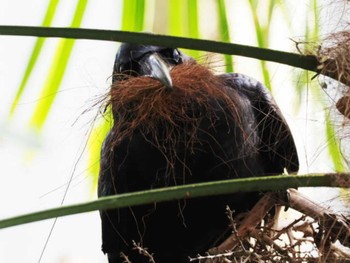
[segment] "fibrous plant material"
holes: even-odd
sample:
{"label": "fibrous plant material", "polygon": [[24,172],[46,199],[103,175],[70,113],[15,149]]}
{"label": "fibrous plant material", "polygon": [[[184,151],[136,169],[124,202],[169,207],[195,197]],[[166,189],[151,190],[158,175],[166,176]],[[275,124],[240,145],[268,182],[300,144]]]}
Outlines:
{"label": "fibrous plant material", "polygon": [[347,86],[340,99],[336,102],[336,107],[342,115],[350,119],[350,49],[350,31],[341,31],[331,34],[323,40],[321,44],[309,43],[303,43],[305,46],[305,50],[301,52],[307,55],[312,55],[316,57],[319,65],[318,68],[319,73],[337,80]]}
{"label": "fibrous plant material", "polygon": [[317,57],[321,66],[320,67],[320,72],[326,75],[338,80],[344,84],[348,87],[342,97],[338,100],[336,104],[336,108],[346,117],[350,119],[350,52],[350,31],[341,31],[336,33],[332,34],[324,40],[325,45],[321,45],[317,53]]}
{"label": "fibrous plant material", "polygon": [[[316,203],[295,189],[288,189],[287,192],[289,199],[285,201],[285,192],[269,192],[264,195],[251,211],[245,214],[237,215],[234,219],[232,216],[234,212],[227,208],[228,223],[231,227],[232,235],[217,247],[210,249],[206,255],[199,255],[195,257],[189,258],[189,262],[204,263],[261,262],[286,262],[290,263],[309,262],[321,263],[332,262],[350,262],[350,219],[340,214],[335,214],[330,210]],[[277,216],[271,218],[268,213],[274,205],[285,205],[297,211],[303,213],[286,225],[278,227],[275,223]],[[151,253],[147,248],[143,248],[134,242],[134,248],[150,262],[157,263],[161,263],[154,260]],[[122,255],[126,262],[131,263],[125,255]]]}
{"label": "fibrous plant material", "polygon": [[116,81],[112,86],[109,96],[109,102],[114,116],[113,139],[112,147],[118,144],[126,138],[131,138],[134,132],[139,132],[145,136],[148,140],[153,142],[159,150],[163,152],[167,159],[170,168],[174,163],[177,155],[176,151],[180,142],[186,148],[191,150],[194,144],[198,143],[198,128],[202,120],[207,119],[215,128],[215,122],[219,120],[217,113],[222,110],[226,113],[226,121],[234,119],[238,126],[241,122],[240,118],[239,107],[237,107],[238,100],[235,95],[236,91],[225,86],[222,79],[217,76],[206,67],[192,62],[188,62],[175,66],[171,71],[171,76],[173,83],[173,89],[170,90],[164,87],[158,80],[148,77],[131,77],[125,76],[124,80]]}
{"label": "fibrous plant material", "polygon": [[[227,240],[217,247],[210,250],[208,255],[202,255],[195,258],[191,258],[190,262],[212,263],[227,262],[349,262],[350,258],[350,220],[344,216],[336,214],[309,199],[295,189],[289,189],[288,192],[289,199],[288,203],[279,193],[266,193],[252,210],[241,220],[237,220],[229,217],[232,228],[232,234]],[[272,220],[265,216],[274,204],[287,205],[303,214],[288,225],[282,228],[276,228]]]}
{"label": "fibrous plant material", "polygon": [[233,116],[237,118],[237,109],[232,98],[227,95],[227,90],[221,88],[223,82],[206,67],[198,64],[189,62],[175,66],[171,72],[171,76],[174,86],[173,90],[166,89],[158,80],[148,77],[132,77],[125,80],[119,81],[112,85],[109,102],[116,120],[120,120],[116,128],[122,132],[118,139],[119,140],[132,133],[136,128],[141,128],[151,132],[157,127],[160,122],[164,122],[175,127],[181,122],[194,124],[196,121],[193,116],[187,114],[197,106],[203,107],[209,114],[213,113],[209,100],[211,98],[225,101],[230,108]]}
{"label": "fibrous plant material", "polygon": [[350,89],[348,92],[349,94],[346,94],[337,101],[336,106],[336,107],[340,113],[341,113],[346,117],[349,119],[350,119]]}
{"label": "fibrous plant material", "polygon": [[320,64],[319,69],[322,74],[326,75],[338,80],[348,86],[350,86],[350,31],[341,31],[332,34],[325,39],[324,39],[322,44],[318,48],[316,55]]}

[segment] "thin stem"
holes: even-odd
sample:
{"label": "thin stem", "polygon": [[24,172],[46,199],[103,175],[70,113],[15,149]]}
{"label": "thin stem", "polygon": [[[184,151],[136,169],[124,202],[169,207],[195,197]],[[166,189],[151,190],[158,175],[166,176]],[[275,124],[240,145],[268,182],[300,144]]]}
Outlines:
{"label": "thin stem", "polygon": [[219,53],[223,54],[243,56],[252,58],[280,63],[316,72],[320,71],[316,68],[319,64],[316,57],[311,55],[304,55],[250,46],[207,40],[186,38],[145,33],[139,33],[123,31],[101,30],[91,29],[47,27],[12,26],[0,26],[0,35],[15,35],[43,37],[55,37],[79,39],[99,40],[120,42],[139,43],[147,45],[153,45],[191,49]]}
{"label": "thin stem", "polygon": [[169,187],[105,197],[94,201],[60,207],[0,220],[0,229],[23,224],[42,220],[98,210],[112,209],[152,203],[164,201],[170,201],[180,199],[186,199],[205,196],[211,196],[239,192],[266,191],[271,191],[283,189],[302,187],[328,186],[333,187],[350,187],[350,173],[342,173],[340,174],[315,174],[287,176],[286,175],[274,176],[268,176],[249,178],[244,178],[186,185],[173,187]]}

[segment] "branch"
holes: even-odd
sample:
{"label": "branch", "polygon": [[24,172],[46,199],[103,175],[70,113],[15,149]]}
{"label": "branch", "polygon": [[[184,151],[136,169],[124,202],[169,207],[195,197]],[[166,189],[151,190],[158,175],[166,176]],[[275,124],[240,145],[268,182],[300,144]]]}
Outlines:
{"label": "branch", "polygon": [[43,37],[53,37],[79,39],[101,40],[108,41],[136,43],[148,45],[154,45],[198,50],[223,54],[243,56],[263,60],[275,62],[320,73],[319,67],[319,63],[316,57],[312,55],[304,55],[256,47],[223,42],[208,40],[169,36],[146,33],[139,33],[123,31],[89,29],[73,28],[47,27],[17,26],[0,26],[0,35],[15,35]]}
{"label": "branch", "polygon": [[313,201],[307,198],[306,196],[294,189],[288,189],[289,199],[288,203],[282,200],[280,202],[281,205],[286,205],[320,222],[321,225],[326,229],[330,231],[329,234],[330,237],[333,241],[338,240],[342,243],[349,243],[348,239],[350,238],[350,221],[344,217],[336,214],[332,211]]}
{"label": "branch", "polygon": [[338,174],[324,174],[292,175],[267,176],[250,178],[244,178],[218,181],[172,187],[168,187],[151,190],[123,194],[101,198],[97,200],[73,205],[69,205],[41,211],[0,220],[0,229],[32,222],[53,218],[99,210],[113,209],[141,205],[153,203],[206,196],[211,196],[241,192],[272,191],[283,189],[302,187],[329,186],[330,187],[350,187],[350,173],[342,173]]}
{"label": "branch", "polygon": [[221,254],[231,250],[237,246],[240,240],[248,236],[252,233],[254,234],[256,228],[264,218],[267,213],[271,210],[274,205],[282,205],[290,207],[316,220],[322,227],[328,231],[325,235],[334,243],[337,239],[341,243],[347,245],[350,243],[350,221],[341,215],[334,214],[334,212],[313,201],[295,189],[288,189],[288,201],[285,201],[281,194],[276,192],[270,192],[266,193],[250,211],[240,224],[237,230],[218,246],[210,249],[210,254]]}

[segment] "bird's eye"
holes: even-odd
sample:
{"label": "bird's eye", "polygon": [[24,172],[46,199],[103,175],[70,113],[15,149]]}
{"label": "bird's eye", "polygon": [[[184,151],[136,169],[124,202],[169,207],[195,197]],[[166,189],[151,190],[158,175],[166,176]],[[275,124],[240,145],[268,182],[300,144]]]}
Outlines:
{"label": "bird's eye", "polygon": [[178,64],[182,62],[182,61],[179,51],[176,49],[174,49],[173,52],[173,56],[172,56],[175,63]]}
{"label": "bird's eye", "polygon": [[182,59],[181,54],[177,49],[169,48],[166,49],[161,52],[161,53],[164,59],[165,59],[171,64],[180,64],[182,63]]}

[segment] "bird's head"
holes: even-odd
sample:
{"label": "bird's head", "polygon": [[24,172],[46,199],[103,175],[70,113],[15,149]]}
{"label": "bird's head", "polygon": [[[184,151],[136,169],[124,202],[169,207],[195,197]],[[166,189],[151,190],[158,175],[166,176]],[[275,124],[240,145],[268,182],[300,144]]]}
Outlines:
{"label": "bird's head", "polygon": [[[114,146],[133,135],[135,131],[147,134],[158,143],[158,137],[161,136],[161,141],[174,143],[174,150],[177,142],[172,140],[176,134],[187,134],[190,138],[188,146],[196,141],[198,128],[201,123],[201,119],[205,118],[214,124],[217,120],[216,112],[223,104],[228,114],[227,118],[239,118],[235,100],[235,91],[226,87],[223,78],[217,76],[208,66],[199,64],[192,58],[187,56],[175,48],[123,43],[118,50],[113,68],[113,82],[109,91],[107,105],[110,105],[113,116],[113,144]],[[168,144],[159,146],[165,149],[172,148]]]}
{"label": "bird's head", "polygon": [[170,74],[170,70],[175,66],[184,63],[184,62],[194,60],[187,56],[177,49],[175,48],[170,48],[146,45],[123,43],[117,52],[113,70],[113,82],[123,80],[131,76],[144,76],[153,78],[159,80],[166,88],[171,89],[173,88],[173,83]]}

